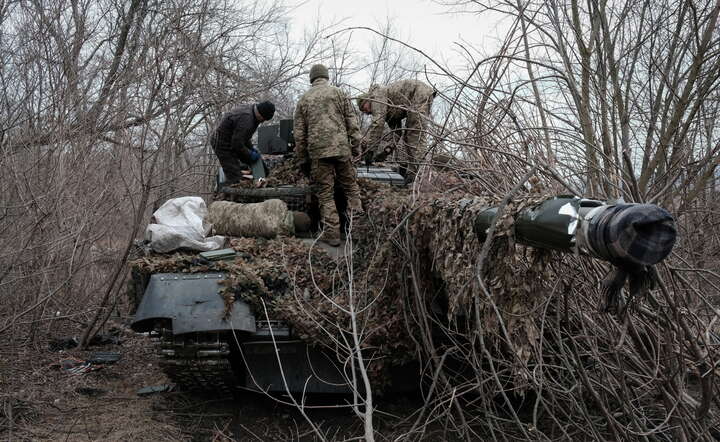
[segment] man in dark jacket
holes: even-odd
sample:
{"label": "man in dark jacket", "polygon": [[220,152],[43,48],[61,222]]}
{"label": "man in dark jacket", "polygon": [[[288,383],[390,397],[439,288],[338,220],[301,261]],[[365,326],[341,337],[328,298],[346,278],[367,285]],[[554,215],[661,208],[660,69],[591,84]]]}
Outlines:
{"label": "man in dark jacket", "polygon": [[262,159],[260,153],[252,147],[251,139],[259,124],[273,118],[275,110],[274,104],[268,101],[259,103],[239,105],[223,115],[219,124],[211,136],[211,145],[222,167],[226,177],[226,182],[230,184],[240,180],[242,167],[240,162],[251,165]]}

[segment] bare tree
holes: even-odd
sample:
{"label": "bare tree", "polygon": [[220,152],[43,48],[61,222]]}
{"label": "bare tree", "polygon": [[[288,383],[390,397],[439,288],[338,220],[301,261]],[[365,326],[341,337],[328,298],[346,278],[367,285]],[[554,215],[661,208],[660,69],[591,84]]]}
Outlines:
{"label": "bare tree", "polygon": [[12,330],[15,337],[34,337],[38,324],[55,325],[54,317],[88,324],[85,340],[94,334],[116,304],[126,272],[124,260],[147,219],[152,203],[176,194],[208,192],[212,161],[206,146],[206,133],[221,113],[235,103],[278,95],[301,71],[302,64],[314,56],[316,40],[293,44],[287,39],[286,8],[280,3],[252,3],[235,6],[222,1],[189,2],[182,0],[160,3],[150,0],[83,2],[72,0],[50,3],[39,1],[1,3],[0,14],[2,25],[0,79],[4,85],[0,94],[3,104],[0,118],[3,176],[0,180],[3,223],[0,251],[3,271],[0,275],[1,309],[5,318],[0,330]]}
{"label": "bare tree", "polygon": [[[670,265],[656,269],[658,288],[621,317],[596,314],[597,285],[604,268],[595,262],[536,255],[510,245],[488,239],[479,258],[467,254],[472,235],[455,215],[463,212],[452,205],[425,234],[419,226],[432,224],[431,219],[408,221],[410,234],[395,239],[400,255],[395,259],[408,265],[412,320],[410,326],[420,330],[419,344],[432,383],[416,425],[405,437],[422,438],[437,419],[452,421],[459,438],[613,439],[638,438],[710,439],[717,423],[713,333],[702,336],[717,320],[717,233],[717,188],[713,185],[719,167],[716,95],[718,81],[717,20],[719,5],[715,2],[584,2],[570,1],[540,1],[444,2],[468,13],[500,12],[511,20],[498,52],[489,53],[466,42],[460,44],[470,66],[463,72],[449,69],[411,45],[385,35],[391,41],[425,58],[448,110],[432,130],[433,139],[453,148],[459,186],[476,197],[503,196],[509,202],[527,190],[553,193],[569,191],[580,196],[658,203],[677,215],[679,229],[686,233]],[[447,316],[434,314],[426,299],[439,291],[448,295],[450,307]],[[414,204],[422,204],[421,191],[443,177],[427,167],[427,179],[417,180]],[[523,286],[518,274],[540,282],[533,290]],[[459,374],[448,366],[449,362],[473,368]],[[526,183],[531,169],[541,178]],[[448,277],[439,284],[425,275]],[[463,238],[451,252],[452,238]],[[523,293],[534,293],[530,299],[518,300]],[[571,277],[579,269],[587,279]],[[686,355],[676,359],[670,348]]]}

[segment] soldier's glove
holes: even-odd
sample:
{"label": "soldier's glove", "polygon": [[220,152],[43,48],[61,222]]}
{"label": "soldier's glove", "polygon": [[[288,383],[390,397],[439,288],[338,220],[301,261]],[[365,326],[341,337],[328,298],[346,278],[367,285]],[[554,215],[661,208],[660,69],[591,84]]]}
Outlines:
{"label": "soldier's glove", "polygon": [[366,167],[370,167],[373,163],[374,153],[372,150],[368,150],[364,155],[364,163]]}
{"label": "soldier's glove", "polygon": [[249,153],[249,157],[251,162],[254,163],[262,158],[262,157],[259,151],[253,147],[249,149],[248,148]]}
{"label": "soldier's glove", "polygon": [[299,164],[298,168],[299,168],[302,174],[308,178],[310,178],[311,172],[311,165],[310,161],[304,161],[300,163]]}
{"label": "soldier's glove", "polygon": [[386,146],[383,150],[376,155],[375,154],[374,160],[378,162],[382,162],[392,153],[392,149],[388,146]]}

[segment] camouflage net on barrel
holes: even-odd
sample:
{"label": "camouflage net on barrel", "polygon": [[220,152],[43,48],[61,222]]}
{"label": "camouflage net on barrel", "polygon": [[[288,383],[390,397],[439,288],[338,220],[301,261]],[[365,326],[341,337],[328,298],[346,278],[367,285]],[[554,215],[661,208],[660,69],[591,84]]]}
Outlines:
{"label": "camouflage net on barrel", "polygon": [[[380,279],[388,269],[396,269],[385,285],[385,291],[406,297],[406,311],[420,312],[429,307],[442,312],[448,328],[458,332],[458,336],[472,346],[474,336],[482,335],[486,346],[495,354],[513,362],[512,371],[506,374],[518,392],[526,390],[529,367],[538,351],[541,333],[539,318],[543,312],[537,308],[547,301],[550,290],[556,284],[561,273],[569,277],[577,273],[561,265],[557,254],[516,245],[513,234],[513,223],[519,213],[547,199],[551,196],[536,181],[532,191],[525,191],[507,204],[497,224],[482,272],[478,260],[485,238],[479,238],[474,230],[474,221],[478,214],[490,207],[497,207],[501,201],[496,195],[473,195],[459,191],[423,194],[410,204],[407,196],[397,193],[391,198],[379,184],[367,183],[363,186],[364,203],[368,213],[368,224],[360,227],[360,235],[368,257],[376,250],[376,263],[371,269],[372,279]],[[423,340],[416,329],[411,334],[415,343]],[[548,267],[550,257],[559,264],[555,270]],[[410,263],[416,266],[413,273]]]}

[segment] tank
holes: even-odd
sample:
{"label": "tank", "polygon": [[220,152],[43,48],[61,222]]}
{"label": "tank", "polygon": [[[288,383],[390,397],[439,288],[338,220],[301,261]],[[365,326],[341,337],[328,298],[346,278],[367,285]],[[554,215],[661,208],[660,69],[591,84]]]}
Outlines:
{"label": "tank", "polygon": [[[194,272],[170,271],[159,263],[163,257],[150,255],[142,259],[158,262],[157,272],[133,272],[134,292],[140,294],[132,328],[139,332],[146,332],[156,344],[161,366],[174,383],[186,390],[232,392],[241,389],[279,393],[349,393],[344,364],[292,325],[277,319],[267,318],[242,299],[234,298],[230,311],[222,294],[223,281],[229,278],[222,265],[212,266],[206,261],[193,262],[193,267],[207,270]],[[514,224],[515,239],[520,243],[534,248],[586,255],[620,266],[644,267],[659,263],[671,252],[676,236],[674,221],[670,214],[657,206],[585,199],[570,195],[561,195],[547,199],[520,213]],[[284,200],[291,210],[307,212],[317,221],[317,213],[309,185],[272,182],[269,187],[258,189],[225,185],[220,172],[215,198],[243,203],[258,202],[274,198]],[[260,132],[259,143],[261,150],[275,154],[273,170],[282,168],[292,150],[292,125],[286,121]],[[405,184],[403,177],[391,168],[382,166],[363,166],[358,168],[358,177],[381,186],[392,186],[401,193]],[[499,208],[489,207],[475,214],[472,229],[481,241],[493,227]],[[411,371],[395,370],[388,388],[394,391],[412,390],[418,387],[419,377],[417,368]],[[338,195],[338,210],[343,211],[342,195]],[[451,203],[460,207],[468,201],[458,200]],[[327,247],[328,254],[342,253]],[[313,243],[312,235],[303,241]],[[264,281],[267,286],[278,281]],[[358,237],[355,241],[361,242],[366,238]]]}
{"label": "tank", "polygon": [[[343,368],[336,358],[298,338],[290,326],[279,320],[258,318],[246,302],[235,300],[230,316],[224,316],[225,305],[219,293],[219,284],[227,275],[222,272],[189,273],[173,272],[144,273],[133,267],[132,295],[137,307],[132,325],[133,330],[146,333],[156,346],[161,368],[180,388],[191,391],[231,393],[240,389],[279,393],[351,393],[343,376]],[[276,182],[272,170],[288,166],[294,145],[292,134],[292,120],[282,120],[278,125],[262,126],[258,132],[258,146],[271,173],[268,187],[259,188],[226,185],[222,169],[218,170],[214,199],[242,203],[255,203],[277,198],[285,202],[290,210],[308,213],[313,221],[313,231],[305,235],[305,242],[312,243],[319,224],[319,211],[310,186],[306,184]],[[367,166],[358,169],[358,178],[399,187],[405,187],[404,177],[388,167]],[[396,390],[410,390],[415,386],[401,375],[395,384]],[[339,213],[344,214],[346,201],[342,192],[336,191],[336,200]],[[160,255],[145,255],[146,260],[159,260]],[[347,222],[347,217],[341,216],[342,228]],[[333,248],[327,247],[329,253],[338,253]]]}

